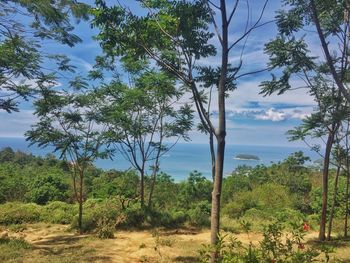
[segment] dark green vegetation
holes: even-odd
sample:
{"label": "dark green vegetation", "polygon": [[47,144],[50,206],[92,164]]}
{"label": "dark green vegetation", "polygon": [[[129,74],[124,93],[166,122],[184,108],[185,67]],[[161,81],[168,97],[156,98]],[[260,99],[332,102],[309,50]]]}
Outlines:
{"label": "dark green vegetation", "polygon": [[260,158],[259,157],[255,155],[245,154],[239,154],[234,157],[235,159],[250,160],[260,160]]}
{"label": "dark green vegetation", "polygon": [[[299,224],[292,224],[292,230],[288,230],[280,223],[276,223],[267,226],[263,234],[263,240],[257,245],[253,245],[251,241],[248,247],[244,246],[241,241],[238,240],[231,236],[221,236],[218,247],[219,255],[219,262],[244,262],[251,263],[268,262],[301,263],[322,262],[329,262],[330,254],[334,251],[329,247],[310,247],[306,248],[304,243],[306,232]],[[210,247],[205,247],[200,252],[200,262],[207,262],[210,257]],[[247,234],[249,236],[250,225],[244,222],[244,227]]]}
{"label": "dark green vegetation", "polygon": [[[205,227],[209,226],[210,204],[212,183],[196,171],[190,174],[186,181],[176,182],[168,175],[163,173],[159,174],[154,192],[152,206],[141,208],[139,201],[139,176],[133,171],[105,171],[89,166],[84,181],[84,207],[82,227],[84,232],[97,232],[100,237],[110,237],[115,228],[125,228],[164,227],[171,228],[184,226]],[[248,167],[239,167],[229,176],[224,179],[223,190],[223,229],[235,232],[242,228],[238,224],[241,220],[252,222],[254,230],[262,230],[265,223],[276,221],[286,223],[290,222],[300,224],[308,222],[317,229],[318,212],[321,205],[321,177],[317,170],[303,166],[304,158],[300,152],[281,162],[268,167],[261,165],[254,168]],[[77,222],[78,209],[70,179],[71,171],[65,162],[57,160],[52,156],[38,157],[20,152],[15,152],[10,148],[5,148],[0,153],[0,173],[1,193],[0,224],[8,225],[41,222],[71,224],[73,228],[78,228]],[[345,214],[345,178],[341,173],[335,210],[334,230],[340,235]],[[151,178],[146,176],[146,193],[148,193],[152,182]],[[331,170],[331,178],[335,178],[335,171]],[[331,190],[329,197],[332,201],[333,195]]]}
{"label": "dark green vegetation", "polygon": [[[113,238],[116,230],[131,229],[145,229],[159,227],[168,229],[188,227],[195,228],[207,228],[210,223],[210,207],[212,183],[195,171],[189,175],[187,181],[175,182],[168,174],[160,173],[154,190],[152,206],[141,207],[139,200],[139,177],[136,171],[104,171],[93,166],[88,166],[84,182],[82,226],[79,228],[79,208],[71,182],[72,170],[66,162],[58,160],[53,156],[39,157],[6,148],[0,151],[0,179],[1,191],[0,224],[14,230],[24,228],[26,224],[36,223],[67,224],[72,228],[87,233],[93,233],[100,238]],[[265,231],[266,237],[259,247],[251,246],[248,251],[240,242],[220,236],[220,258],[222,262],[234,258],[242,260],[248,258],[258,260],[241,262],[260,262],[259,259],[272,259],[277,248],[280,254],[274,258],[285,258],[284,249],[288,249],[290,262],[307,262],[318,255],[329,251],[317,247],[299,251],[292,249],[280,236],[281,232],[292,231],[291,242],[297,246],[304,246],[302,225],[306,223],[316,230],[318,226],[320,205],[322,205],[321,174],[317,169],[304,166],[306,159],[300,151],[281,162],[268,167],[260,165],[254,168],[242,166],[224,179],[223,188],[222,230],[232,233]],[[344,199],[346,184],[345,176],[340,174],[332,231],[341,237],[344,223],[345,207]],[[1,241],[7,252],[2,254],[7,261],[6,257],[18,258],[31,246],[21,240],[8,239]],[[205,263],[211,251],[210,246],[201,251],[201,258]],[[152,177],[145,176],[145,192],[149,193],[152,183]],[[336,171],[331,169],[330,178],[335,178]],[[280,245],[268,240],[272,235]],[[20,246],[16,253],[10,251],[14,246]],[[331,190],[329,197],[331,202],[334,194]],[[269,225],[274,221],[278,225]]]}

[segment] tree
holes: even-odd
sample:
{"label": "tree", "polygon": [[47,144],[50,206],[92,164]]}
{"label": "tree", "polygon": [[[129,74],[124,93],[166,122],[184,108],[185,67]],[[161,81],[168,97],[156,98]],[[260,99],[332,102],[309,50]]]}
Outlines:
{"label": "tree", "polygon": [[[318,111],[310,117],[305,119],[302,127],[291,133],[293,139],[304,139],[308,132],[312,130],[317,138],[327,134],[326,150],[324,156],[323,185],[323,201],[319,240],[325,240],[328,182],[328,172],[332,147],[334,142],[335,135],[338,129],[346,108],[341,93],[349,101],[347,87],[349,66],[348,59],[349,44],[347,38],[349,30],[347,10],[344,20],[344,11],[345,1],[309,1],[293,1],[285,0],[284,3],[288,5],[288,10],[282,10],[277,13],[278,34],[276,39],[266,44],[266,52],[270,57],[270,67],[283,69],[280,76],[272,75],[272,80],[262,82],[262,94],[267,95],[274,93],[280,94],[295,88],[307,88],[318,104]],[[311,52],[308,47],[309,39],[299,33],[311,27],[317,27],[317,36],[321,41],[321,46],[325,56],[324,60],[317,54]],[[330,55],[330,47],[339,48],[340,54],[337,58]],[[305,85],[300,87],[292,87],[294,82],[297,77],[301,79]]]}
{"label": "tree", "polygon": [[[291,87],[285,86],[292,74],[305,71],[309,75],[316,74],[315,70],[333,81],[336,87],[346,99],[350,103],[350,96],[348,88],[349,78],[349,43],[348,36],[350,31],[349,18],[349,5],[347,0],[338,1],[324,0],[284,0],[283,2],[288,6],[288,10],[280,10],[276,16],[279,34],[275,40],[270,42],[266,47],[267,52],[271,55],[271,65],[284,68],[282,77],[278,79],[274,76],[272,82],[265,82],[263,92],[268,93],[277,92],[282,93]],[[319,38],[321,49],[324,55],[323,59],[318,53],[312,53],[308,46],[312,46],[312,42],[315,38]],[[311,35],[312,30],[316,30],[317,34],[312,36],[313,38],[307,37],[300,33],[307,29]],[[316,67],[316,56],[318,60],[318,67]]]}
{"label": "tree", "polygon": [[59,153],[59,157],[69,163],[72,171],[72,179],[75,198],[79,205],[78,224],[80,233],[82,233],[82,223],[84,194],[84,181],[86,170],[92,165],[93,161],[99,158],[107,158],[112,155],[112,151],[105,147],[103,147],[107,137],[105,127],[99,125],[99,115],[96,110],[92,106],[94,97],[85,89],[80,86],[84,83],[80,83],[79,89],[67,90],[58,90],[48,89],[43,91],[42,97],[35,102],[36,111],[35,114],[39,117],[39,121],[26,134],[27,138],[32,144],[36,144],[40,147],[46,147],[50,146],[54,147],[54,151]]}
{"label": "tree", "polygon": [[[151,59],[160,67],[171,74],[188,87],[193,99],[201,124],[201,128],[207,133],[209,137],[212,160],[214,186],[212,194],[211,229],[211,242],[214,248],[218,241],[220,210],[220,201],[225,149],[226,128],[225,105],[225,99],[229,92],[235,88],[237,79],[250,73],[241,71],[243,64],[242,56],[237,65],[229,65],[229,55],[234,49],[242,54],[244,53],[245,41],[252,31],[263,25],[261,20],[268,1],[264,1],[257,21],[249,25],[241,32],[237,32],[237,38],[229,40],[229,27],[233,20],[234,15],[238,13],[239,1],[234,1],[232,9],[228,11],[228,1],[223,0],[217,1],[198,0],[192,1],[177,1],[173,0],[161,1],[141,0],[140,5],[143,9],[143,15],[136,15],[128,8],[121,5],[109,6],[102,0],[96,0],[96,7],[92,12],[94,16],[93,25],[99,28],[101,33],[97,36],[107,57],[119,56],[123,60],[132,60],[137,61],[143,58]],[[216,67],[209,66],[203,67],[198,65],[198,60],[217,55],[216,48],[209,41],[216,35],[219,41],[220,57],[220,66]],[[212,93],[208,88],[217,94],[217,106],[218,126],[214,125],[211,117]],[[218,254],[213,252],[212,262],[216,262]]]}
{"label": "tree", "polygon": [[[191,129],[192,123],[192,111],[187,103],[176,110],[174,106],[178,101],[181,95],[181,91],[175,87],[175,80],[167,74],[150,70],[143,70],[132,77],[133,80],[130,86],[123,84],[120,80],[116,79],[97,92],[99,99],[105,105],[99,109],[104,116],[104,123],[108,127],[111,140],[122,155],[139,173],[140,177],[140,195],[141,207],[144,207],[145,201],[145,177],[147,174],[147,165],[150,165],[152,171],[151,180],[151,184],[148,201],[148,206],[150,207],[160,165],[160,158],[174,146],[180,138],[188,139],[187,132]],[[168,144],[165,140],[173,140],[174,142]]]}
{"label": "tree", "polygon": [[[305,118],[302,125],[294,130],[289,132],[292,140],[300,139],[306,142],[306,137],[310,136],[314,138],[322,138],[322,136],[327,136],[324,155],[320,155],[324,157],[323,167],[322,198],[322,206],[319,237],[322,242],[326,237],[326,230],[327,216],[329,169],[331,161],[331,155],[337,133],[343,118],[346,113],[346,107],[344,107],[342,99],[339,92],[334,88],[329,91],[327,83],[323,85],[316,85],[321,83],[319,82],[314,83],[310,82],[311,88],[315,94],[316,100],[318,103],[318,111],[314,113],[309,117]],[[320,151],[320,147],[312,147],[318,152]]]}
{"label": "tree", "polygon": [[49,85],[55,82],[54,71],[48,70],[43,66],[44,62],[49,60],[53,63],[57,63],[57,70],[74,70],[69,64],[69,59],[63,55],[49,54],[42,49],[45,39],[53,40],[66,45],[72,46],[82,40],[72,32],[74,28],[71,22],[72,16],[78,20],[88,18],[87,12],[88,6],[75,0],[60,0],[56,1],[44,0],[29,1],[23,0],[0,1],[0,110],[4,110],[8,112],[19,111],[18,104],[20,98],[27,100],[45,85]]}

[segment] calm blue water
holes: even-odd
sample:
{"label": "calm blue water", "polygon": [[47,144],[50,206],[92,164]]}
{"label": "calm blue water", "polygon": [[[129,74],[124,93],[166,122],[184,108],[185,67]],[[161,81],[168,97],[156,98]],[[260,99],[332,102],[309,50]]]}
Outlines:
{"label": "calm blue water", "polygon": [[[169,174],[177,181],[185,179],[191,171],[197,170],[198,171],[208,178],[211,178],[211,164],[209,150],[209,146],[205,144],[181,143],[176,145],[169,153],[162,157],[161,162],[161,170]],[[284,147],[258,146],[236,145],[226,145],[226,156],[224,170],[226,174],[231,173],[238,165],[245,165],[254,166],[258,164],[263,164],[268,165],[272,162],[277,162],[282,160],[292,153],[300,150],[304,151],[305,155],[311,157],[312,161],[319,158],[317,154],[306,148]],[[21,138],[0,138],[0,148],[9,146],[16,150],[20,150],[42,156],[50,152],[50,149],[40,149],[35,146],[28,147],[28,142]],[[100,160],[96,161],[96,166],[105,169],[115,169],[122,170],[127,169],[130,167],[129,163],[120,156],[116,156],[113,160]],[[238,154],[250,154],[257,155],[260,159],[260,161],[237,160],[233,159]]]}

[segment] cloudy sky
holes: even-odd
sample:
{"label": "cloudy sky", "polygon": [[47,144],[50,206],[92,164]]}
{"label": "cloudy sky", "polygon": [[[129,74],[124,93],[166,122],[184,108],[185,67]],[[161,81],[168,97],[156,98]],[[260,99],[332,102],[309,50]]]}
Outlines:
{"label": "cloudy sky", "polygon": [[[264,97],[259,94],[261,81],[270,79],[270,73],[266,72],[255,75],[249,75],[239,80],[238,89],[231,93],[227,101],[227,144],[257,145],[275,145],[302,146],[301,142],[289,143],[284,133],[301,123],[301,119],[311,113],[315,104],[312,97],[307,94],[307,90],[299,89],[279,96],[275,95]],[[96,29],[91,29],[88,23],[81,23],[76,27],[76,32],[84,41],[72,48],[60,46],[50,42],[44,47],[48,51],[54,53],[60,52],[69,56],[76,67],[78,74],[85,75],[93,66],[95,56],[101,54],[100,46],[91,38],[98,33]],[[242,73],[248,72],[265,68],[268,58],[263,52],[264,44],[273,39],[276,34],[275,24],[271,23],[252,32],[246,43],[243,55],[243,62]],[[24,132],[29,129],[31,124],[34,124],[36,120],[30,103],[21,103],[21,112],[9,114],[0,111],[0,137],[23,137]],[[243,0],[233,20],[229,36],[232,44],[241,34],[245,26],[248,12],[247,2]],[[279,0],[270,0],[261,23],[273,20],[276,10],[282,6]],[[254,0],[250,2],[249,14],[251,23],[255,22],[262,7],[262,0]],[[318,55],[322,55],[318,45],[318,39],[309,32],[308,37],[312,46],[311,50]],[[207,139],[205,135],[200,134],[194,129],[191,133],[193,143],[206,143]],[[230,55],[230,63],[235,64],[239,60],[242,46],[238,46]],[[220,57],[212,57],[199,61],[203,65],[220,65]],[[294,83],[295,88],[301,83],[297,78]],[[218,40],[213,38],[212,43],[218,46]],[[214,113],[213,117],[215,120],[215,105],[213,105]],[[123,1],[129,4],[134,1]],[[137,10],[135,5],[132,10]],[[61,84],[66,80],[60,80]]]}

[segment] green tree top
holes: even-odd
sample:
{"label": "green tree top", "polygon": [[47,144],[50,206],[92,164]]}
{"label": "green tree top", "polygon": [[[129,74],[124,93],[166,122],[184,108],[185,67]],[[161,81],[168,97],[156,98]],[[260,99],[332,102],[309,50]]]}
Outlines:
{"label": "green tree top", "polygon": [[61,0],[57,1],[43,0],[29,1],[31,0],[10,0],[10,1],[0,1],[0,110],[4,110],[8,112],[18,111],[18,98],[27,99],[44,86],[52,84],[55,80],[54,72],[46,70],[43,66],[43,63],[48,60],[58,65],[55,70],[74,70],[69,64],[69,59],[63,55],[53,54],[49,54],[43,50],[44,39],[53,40],[65,45],[72,46],[82,40],[72,32],[74,28],[72,21],[73,16],[77,21],[88,18],[88,5],[79,2],[75,0]]}

